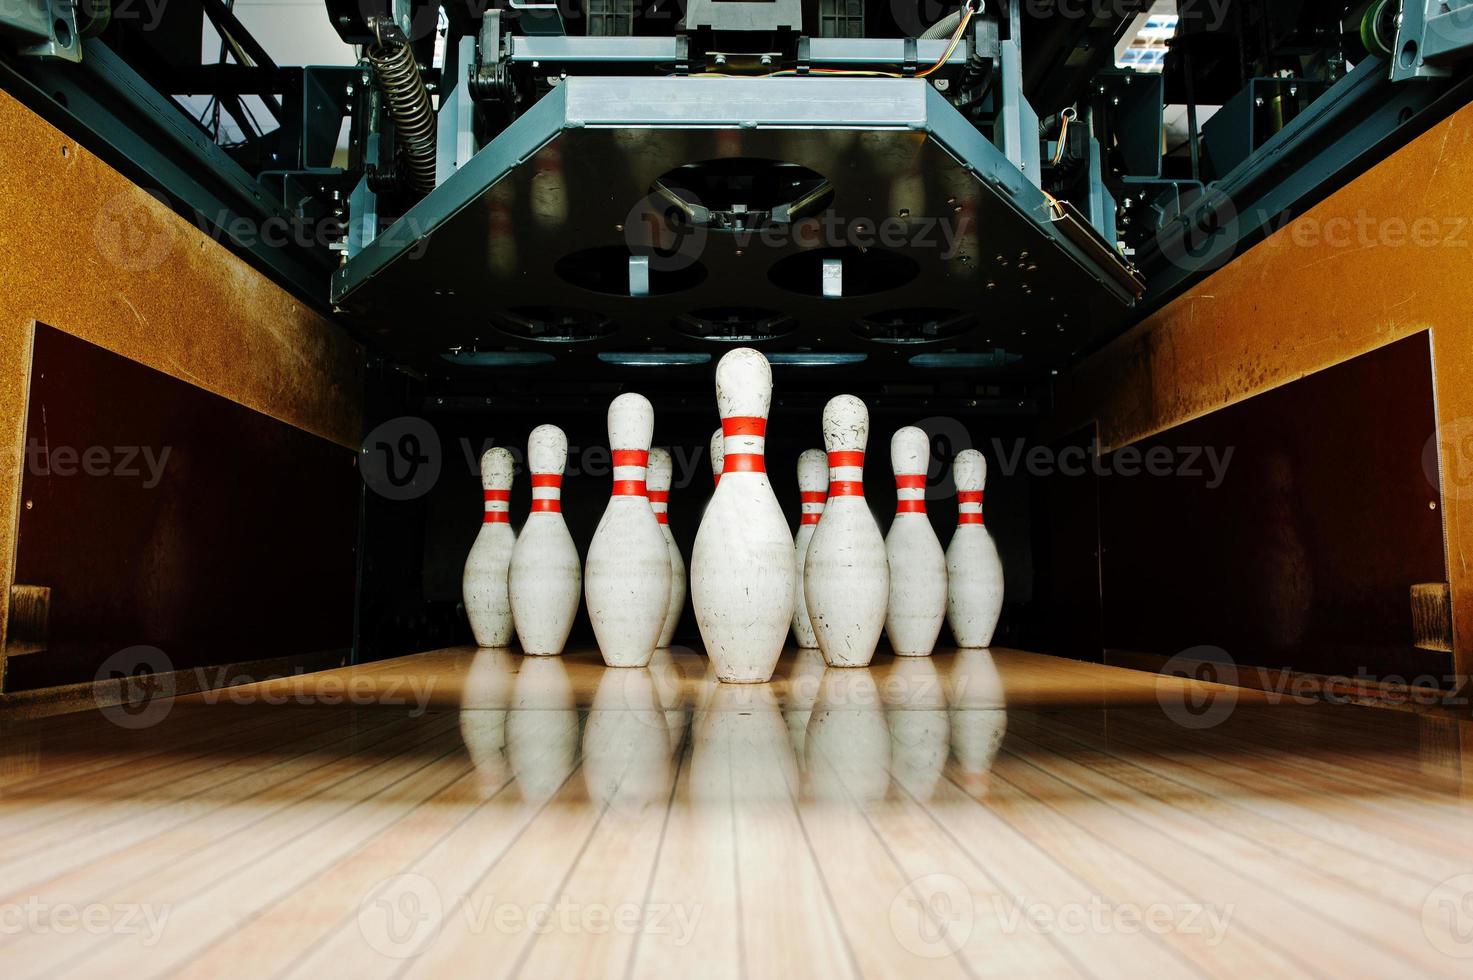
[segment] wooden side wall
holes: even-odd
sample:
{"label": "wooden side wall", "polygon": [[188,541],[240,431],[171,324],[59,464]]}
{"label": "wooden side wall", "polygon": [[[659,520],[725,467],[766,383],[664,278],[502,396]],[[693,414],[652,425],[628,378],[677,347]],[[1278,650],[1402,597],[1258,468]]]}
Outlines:
{"label": "wooden side wall", "polygon": [[[1463,679],[1473,675],[1473,194],[1473,105],[1457,112],[1311,210],[1288,221],[1263,243],[1232,259],[1191,290],[1113,342],[1071,374],[1060,387],[1061,432],[1097,420],[1104,449],[1114,450],[1426,329],[1431,335],[1447,558],[1453,601],[1456,670]],[[1378,397],[1374,387],[1364,392],[1366,400]]]}
{"label": "wooden side wall", "polygon": [[[356,449],[361,427],[362,348],[337,327],[289,295],[208,236],[4,93],[0,93],[0,200],[6,220],[0,223],[0,510],[0,584],[13,582],[21,480],[26,465],[25,434],[34,324],[43,323],[342,446]],[[0,643],[4,640],[9,588],[0,589]]]}

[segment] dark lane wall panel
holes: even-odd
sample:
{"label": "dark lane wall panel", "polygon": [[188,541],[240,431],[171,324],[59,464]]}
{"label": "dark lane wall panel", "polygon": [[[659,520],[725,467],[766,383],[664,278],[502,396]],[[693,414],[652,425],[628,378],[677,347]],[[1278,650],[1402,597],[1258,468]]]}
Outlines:
{"label": "dark lane wall panel", "polygon": [[40,324],[36,329],[17,550],[17,582],[52,588],[50,641],[45,651],[10,659],[7,690],[91,681],[106,657],[133,644],[158,647],[178,669],[348,649],[352,636],[358,482],[353,451]]}
{"label": "dark lane wall panel", "polygon": [[[1449,656],[1413,649],[1409,589],[1415,583],[1447,581],[1436,462],[1425,453],[1436,428],[1429,337],[1422,332],[1136,443],[1110,455],[1100,484],[1105,643],[1110,648],[1171,656],[1197,645],[1221,646],[1239,663],[1345,675],[1446,675],[1452,668]],[[1208,479],[1179,476],[1120,475],[1160,446],[1179,464],[1199,448],[1233,452],[1220,487]]]}

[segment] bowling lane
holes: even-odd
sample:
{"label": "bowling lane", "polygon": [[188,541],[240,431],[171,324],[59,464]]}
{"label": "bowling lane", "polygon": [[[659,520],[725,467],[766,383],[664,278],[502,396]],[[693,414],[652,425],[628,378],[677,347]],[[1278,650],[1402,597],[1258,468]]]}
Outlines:
{"label": "bowling lane", "polygon": [[770,685],[718,685],[703,655],[676,647],[644,669],[606,669],[592,650],[540,659],[497,650],[454,649],[118,710],[0,725],[0,971],[5,976],[301,976],[434,977],[462,971],[501,976],[898,976],[1381,975],[1464,975],[1473,944],[1465,913],[1473,904],[1473,780],[1466,777],[1470,724],[1450,717],[1340,704],[1275,703],[1271,695],[1010,651],[946,651],[931,659],[881,659],[870,669],[827,669],[814,651],[788,651]]}

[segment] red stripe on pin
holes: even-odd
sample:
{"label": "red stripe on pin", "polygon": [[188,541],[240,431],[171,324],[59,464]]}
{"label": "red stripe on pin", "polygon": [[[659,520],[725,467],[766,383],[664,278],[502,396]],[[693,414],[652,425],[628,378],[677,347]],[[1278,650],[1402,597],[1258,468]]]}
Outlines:
{"label": "red stripe on pin", "polygon": [[649,450],[615,449],[612,453],[612,464],[616,467],[646,467],[648,463]]}
{"label": "red stripe on pin", "polygon": [[765,473],[765,457],[760,454],[730,454],[725,457],[723,473],[742,472],[752,472]]}
{"label": "red stripe on pin", "polygon": [[560,513],[560,501],[556,499],[534,499],[531,504],[531,511],[536,512],[551,512]]}
{"label": "red stripe on pin", "polygon": [[801,522],[802,525],[815,525],[819,523],[821,515],[816,513],[808,513],[802,515]]}
{"label": "red stripe on pin", "polygon": [[801,502],[807,504],[820,504],[825,502],[826,496],[825,492],[805,491],[800,493]]}
{"label": "red stripe on pin", "polygon": [[646,482],[642,480],[616,480],[613,484],[612,496],[646,496]]}
{"label": "red stripe on pin", "polygon": [[505,511],[486,511],[483,517],[483,523],[509,523],[509,513]]}
{"label": "red stripe on pin", "polygon": [[828,462],[830,467],[863,467],[864,451],[836,451],[828,453]]}
{"label": "red stripe on pin", "polygon": [[655,515],[658,523],[664,525],[668,525],[668,514],[664,512],[657,512]]}
{"label": "red stripe on pin", "polygon": [[563,478],[562,474],[533,474],[531,477],[531,486],[534,488],[544,488],[549,487],[560,488]]}
{"label": "red stripe on pin", "polygon": [[863,491],[862,481],[831,481],[829,489],[829,497],[848,496],[863,496]]}
{"label": "red stripe on pin", "polygon": [[958,518],[958,524],[975,524],[980,525],[984,524],[983,515],[979,513],[961,513]]}
{"label": "red stripe on pin", "polygon": [[965,504],[983,504],[983,491],[959,491],[957,494],[958,503]]}
{"label": "red stripe on pin", "polygon": [[669,491],[656,491],[650,490],[646,493],[652,503],[663,503],[668,502],[669,496]]}
{"label": "red stripe on pin", "polygon": [[925,489],[927,479],[925,475],[896,475],[896,485],[898,489]]}
{"label": "red stripe on pin", "polygon": [[487,502],[505,502],[510,500],[510,489],[486,489],[484,492],[484,500]]}
{"label": "red stripe on pin", "polygon": [[760,417],[732,417],[722,419],[722,427],[723,435],[727,437],[742,436],[764,437],[767,424],[767,419]]}
{"label": "red stripe on pin", "polygon": [[901,500],[897,501],[897,514],[904,513],[926,513],[926,508],[925,501],[923,500]]}

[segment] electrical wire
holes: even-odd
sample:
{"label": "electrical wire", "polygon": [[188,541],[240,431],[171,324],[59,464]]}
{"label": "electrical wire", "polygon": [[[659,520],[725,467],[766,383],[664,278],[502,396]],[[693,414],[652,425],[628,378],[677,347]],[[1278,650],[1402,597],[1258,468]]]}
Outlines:
{"label": "electrical wire", "polygon": [[1053,166],[1058,166],[1065,154],[1067,133],[1070,125],[1077,117],[1076,111],[1072,106],[1065,109],[1062,114],[1062,119],[1056,151],[1052,161]]}

